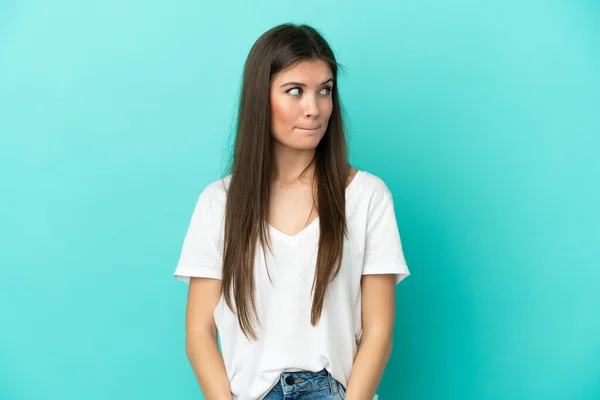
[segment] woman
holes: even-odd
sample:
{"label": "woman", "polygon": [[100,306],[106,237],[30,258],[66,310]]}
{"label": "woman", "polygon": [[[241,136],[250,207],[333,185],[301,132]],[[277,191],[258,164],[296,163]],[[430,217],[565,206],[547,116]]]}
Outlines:
{"label": "woman", "polygon": [[[234,153],[230,174],[206,186],[199,196],[185,238],[175,277],[189,284],[186,315],[186,352],[205,399],[339,399],[358,400],[373,398],[391,352],[395,305],[395,285],[409,274],[402,250],[391,193],[385,183],[377,176],[349,165],[337,84],[338,66],[332,51],[322,36],[310,26],[285,24],[266,31],[252,47],[245,65]],[[221,342],[221,352],[218,347],[217,331]]]}

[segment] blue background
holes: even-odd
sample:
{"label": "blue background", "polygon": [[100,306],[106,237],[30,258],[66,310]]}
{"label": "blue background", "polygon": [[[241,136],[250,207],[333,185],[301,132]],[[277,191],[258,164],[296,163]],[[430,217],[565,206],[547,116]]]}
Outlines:
{"label": "blue background", "polygon": [[381,400],[400,399],[600,399],[600,138],[600,3],[596,1],[301,1],[206,2],[192,1],[54,1],[0,0],[0,399],[193,399],[202,398],[184,350],[184,316],[187,287],[172,277],[195,200],[203,186],[219,177],[227,162],[244,59],[259,34],[282,22],[308,23],[322,31],[346,69],[340,78],[340,93],[347,112],[352,165],[382,177],[394,194],[397,218],[411,275],[397,287],[397,320],[394,351],[378,392]]}

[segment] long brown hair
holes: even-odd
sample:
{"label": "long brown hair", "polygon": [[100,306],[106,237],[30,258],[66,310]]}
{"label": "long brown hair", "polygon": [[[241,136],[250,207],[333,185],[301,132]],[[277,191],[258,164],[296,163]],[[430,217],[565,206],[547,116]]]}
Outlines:
{"label": "long brown hair", "polygon": [[257,241],[271,249],[268,225],[270,192],[273,162],[273,139],[271,129],[270,83],[275,74],[303,60],[321,60],[329,64],[333,77],[333,87],[332,92],[333,108],[325,134],[316,148],[314,160],[314,191],[316,195],[316,206],[319,217],[320,235],[316,267],[312,290],[313,297],[311,324],[315,326],[321,316],[325,294],[328,285],[339,272],[346,229],[345,202],[345,190],[350,171],[341,107],[337,89],[338,64],[329,45],[317,30],[307,25],[283,24],[270,29],[261,35],[253,45],[245,62],[239,107],[235,142],[229,172],[231,176],[227,196],[225,215],[222,286],[222,292],[229,308],[233,311],[232,294],[240,327],[246,337],[258,338],[252,323],[258,320],[255,299],[254,261]]}

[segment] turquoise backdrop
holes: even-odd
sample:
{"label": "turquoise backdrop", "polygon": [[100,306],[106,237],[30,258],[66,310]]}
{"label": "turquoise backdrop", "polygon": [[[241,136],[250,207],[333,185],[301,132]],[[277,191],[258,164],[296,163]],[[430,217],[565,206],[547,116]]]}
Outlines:
{"label": "turquoise backdrop", "polygon": [[262,32],[282,22],[308,23],[322,31],[346,69],[340,80],[340,92],[347,112],[352,164],[382,177],[394,194],[397,218],[411,275],[397,287],[397,320],[394,351],[379,389],[380,400],[501,400],[600,399],[600,4],[597,0],[530,1],[254,1],[250,2],[152,1],[0,0],[0,400],[202,399],[184,350],[184,316],[187,287],[172,277],[191,212],[200,189],[219,176],[226,166],[243,64],[250,47]]}

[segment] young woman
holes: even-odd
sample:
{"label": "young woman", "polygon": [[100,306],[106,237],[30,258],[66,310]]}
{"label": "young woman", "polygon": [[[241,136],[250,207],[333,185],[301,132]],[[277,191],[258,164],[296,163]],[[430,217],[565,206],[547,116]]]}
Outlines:
{"label": "young woman", "polygon": [[[284,399],[372,399],[391,353],[395,306],[395,285],[410,274],[404,258],[390,190],[380,178],[364,170],[357,170],[349,165],[337,81],[338,66],[330,46],[316,30],[306,25],[284,24],[268,30],[254,44],[245,63],[233,160],[228,176],[207,185],[200,193],[185,238],[175,277],[189,284],[186,315],[186,352],[205,399],[269,400]],[[216,340],[219,333],[221,351]]]}

